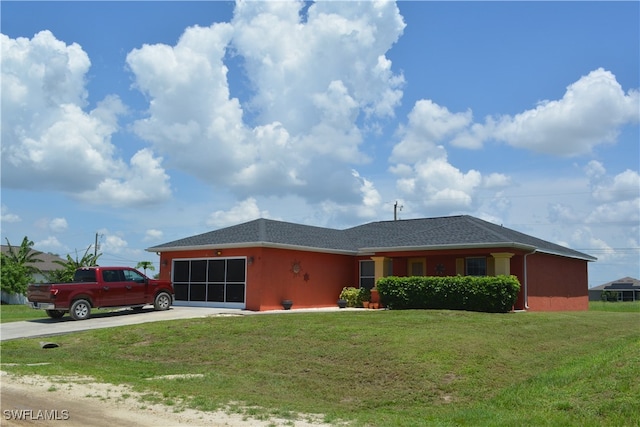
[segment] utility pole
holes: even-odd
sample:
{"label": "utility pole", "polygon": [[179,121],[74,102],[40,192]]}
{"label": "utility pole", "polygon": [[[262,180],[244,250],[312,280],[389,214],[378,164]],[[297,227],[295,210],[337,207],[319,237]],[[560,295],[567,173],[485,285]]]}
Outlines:
{"label": "utility pole", "polygon": [[94,260],[96,256],[97,258],[98,244],[98,232],[96,232],[95,236],[94,253]]}

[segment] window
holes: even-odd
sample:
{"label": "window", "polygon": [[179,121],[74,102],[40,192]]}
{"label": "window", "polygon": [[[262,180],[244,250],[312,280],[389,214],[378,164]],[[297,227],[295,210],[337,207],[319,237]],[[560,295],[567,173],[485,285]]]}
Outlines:
{"label": "window", "polygon": [[121,270],[103,270],[102,273],[104,282],[116,282],[123,281],[123,275]]}
{"label": "window", "polygon": [[359,285],[361,288],[365,288],[370,289],[374,287],[375,283],[375,262],[372,260],[360,260],[360,270]]}
{"label": "window", "polygon": [[472,258],[466,258],[465,265],[465,269],[466,275],[471,276],[486,276],[487,272],[487,263],[485,257],[476,257]]}
{"label": "window", "polygon": [[423,258],[410,258],[408,261],[408,272],[410,276],[425,276],[426,268],[426,260]]}
{"label": "window", "polygon": [[96,282],[96,270],[92,269],[77,269],[74,275],[74,282]]}
{"label": "window", "polygon": [[138,283],[143,283],[146,281],[145,280],[144,276],[143,276],[137,272],[132,270],[123,270],[125,281],[132,281]]}

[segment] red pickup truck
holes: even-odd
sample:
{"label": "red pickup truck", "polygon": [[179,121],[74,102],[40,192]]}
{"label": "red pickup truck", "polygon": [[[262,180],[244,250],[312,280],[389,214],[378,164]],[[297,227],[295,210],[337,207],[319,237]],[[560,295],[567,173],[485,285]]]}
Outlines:
{"label": "red pickup truck", "polygon": [[124,267],[87,267],[76,270],[73,282],[65,283],[32,284],[27,287],[27,298],[31,307],[37,309],[44,309],[50,318],[61,318],[67,311],[74,320],[83,320],[89,318],[92,308],[120,307],[132,307],[138,310],[148,304],[153,304],[156,310],[167,310],[173,302],[174,294],[172,283],[168,281],[150,279],[135,269]]}

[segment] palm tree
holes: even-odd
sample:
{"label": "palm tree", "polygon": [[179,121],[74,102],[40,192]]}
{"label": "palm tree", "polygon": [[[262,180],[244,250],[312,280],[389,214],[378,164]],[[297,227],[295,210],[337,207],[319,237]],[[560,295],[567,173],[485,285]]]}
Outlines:
{"label": "palm tree", "polygon": [[155,267],[153,266],[152,262],[148,261],[141,261],[137,263],[136,268],[138,269],[142,268],[144,271],[145,277],[147,273],[146,274],[147,269],[152,270],[150,271],[155,271]]}
{"label": "palm tree", "polygon": [[97,266],[97,260],[102,255],[101,253],[95,254],[90,253],[91,245],[90,245],[85,252],[81,259],[78,259],[77,253],[75,261],[68,253],[67,256],[67,260],[65,261],[54,260],[53,262],[62,266],[63,270],[56,274],[55,281],[68,282],[72,281],[76,270],[82,267]]}
{"label": "palm tree", "polygon": [[44,261],[36,257],[43,253],[32,249],[34,242],[29,240],[27,236],[25,236],[18,250],[16,251],[14,246],[12,246],[7,238],[5,238],[8,246],[8,250],[5,256],[7,257],[9,262],[25,267],[27,271],[30,275],[41,272],[42,271],[33,264],[38,262],[42,262]]}
{"label": "palm tree", "polygon": [[33,281],[33,275],[42,271],[33,264],[44,261],[36,257],[42,253],[32,249],[34,242],[30,240],[25,236],[19,248],[12,246],[7,237],[8,251],[0,254],[0,289],[8,294],[24,294],[29,283]]}

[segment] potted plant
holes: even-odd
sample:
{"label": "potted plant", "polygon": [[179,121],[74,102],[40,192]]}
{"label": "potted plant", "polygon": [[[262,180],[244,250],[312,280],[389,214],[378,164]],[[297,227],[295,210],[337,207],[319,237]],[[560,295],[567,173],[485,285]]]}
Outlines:
{"label": "potted plant", "polygon": [[364,287],[360,287],[358,291],[359,291],[359,300],[363,307],[365,308],[369,308],[370,298],[371,300],[371,294],[369,289]]}
{"label": "potted plant", "polygon": [[281,301],[282,307],[283,305],[284,310],[290,310],[293,304],[293,301],[288,299],[285,299]]}

